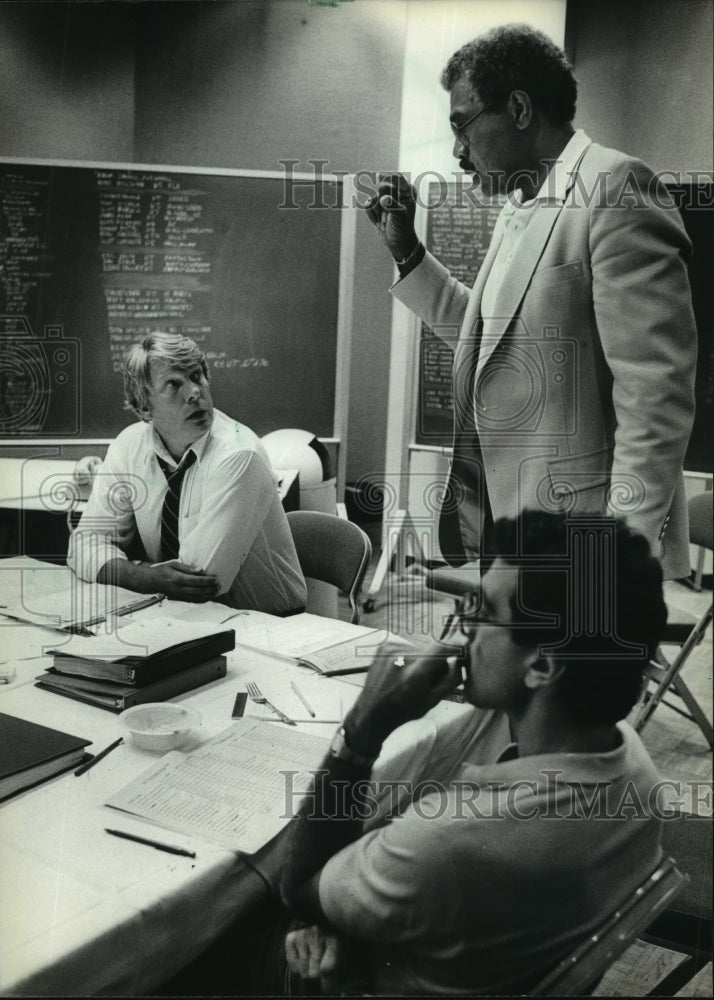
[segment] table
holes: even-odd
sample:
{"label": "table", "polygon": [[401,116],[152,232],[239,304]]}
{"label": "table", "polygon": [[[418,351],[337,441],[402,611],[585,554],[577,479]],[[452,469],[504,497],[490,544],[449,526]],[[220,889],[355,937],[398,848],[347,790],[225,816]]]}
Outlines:
{"label": "table", "polygon": [[[156,755],[126,742],[79,778],[70,771],[0,803],[0,993],[4,996],[143,995],[175,974],[235,919],[250,912],[276,883],[281,851],[272,843],[248,861],[234,851],[172,833],[169,840],[195,849],[196,859],[175,856],[106,835],[105,825],[138,830],[140,822],[103,807],[107,798],[156,761]],[[4,655],[15,658],[16,678],[0,688],[0,711],[91,739],[94,754],[122,734],[116,714],[36,688],[33,681],[47,663],[21,654],[33,653],[59,633],[33,626],[9,625],[5,618],[3,631],[12,627],[15,643],[4,642]],[[303,677],[304,667],[241,646],[229,654],[227,677],[174,699],[194,706],[203,718],[196,742],[210,738],[230,724],[234,698],[249,677],[260,681],[264,690],[280,688],[283,706],[299,718],[296,703],[288,700],[290,677]],[[354,682],[320,678],[347,711],[360,689]],[[49,592],[68,570],[50,566],[37,577]],[[328,722],[301,723],[301,727],[330,738],[336,727],[334,718]],[[254,715],[266,711],[249,702]]]}
{"label": "table", "polygon": [[[282,854],[280,836],[249,858],[199,839],[169,833],[170,841],[196,851],[195,859],[171,855],[105,834],[105,825],[139,830],[140,821],[104,807],[105,800],[156,761],[155,755],[126,742],[79,778],[70,771],[0,803],[0,996],[142,996],[174,976],[235,920],[250,913],[277,886]],[[197,738],[200,743],[229,726],[236,693],[252,678],[288,712],[298,719],[306,715],[289,684],[294,679],[308,693],[310,680],[326,686],[334,717],[326,722],[301,722],[299,727],[329,738],[359,693],[364,674],[340,679],[321,678],[285,659],[238,646],[228,657],[227,677],[174,699],[197,708],[203,719]],[[16,678],[0,688],[0,711],[91,739],[94,754],[122,735],[116,714],[34,687],[34,680],[46,664],[41,658],[24,659],[59,633],[33,626],[11,626],[22,640],[3,644],[15,661]],[[436,724],[422,719],[397,730],[386,744],[381,759],[389,761],[402,753],[418,755],[433,742]],[[48,566],[37,577],[49,593],[67,569]],[[183,605],[202,615],[216,606]],[[247,715],[263,715],[265,711],[249,701]],[[163,831],[148,825],[144,830],[160,840]],[[156,607],[136,613],[157,615]],[[444,711],[462,707],[443,703]]]}

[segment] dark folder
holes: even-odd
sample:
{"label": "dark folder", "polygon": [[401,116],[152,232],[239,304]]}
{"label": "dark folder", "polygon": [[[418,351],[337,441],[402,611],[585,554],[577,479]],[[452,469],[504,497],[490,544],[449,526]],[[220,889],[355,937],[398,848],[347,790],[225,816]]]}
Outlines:
{"label": "dark folder", "polygon": [[84,756],[84,749],[91,741],[28,721],[0,713],[0,800],[75,766]]}
{"label": "dark folder", "polygon": [[235,646],[235,630],[229,629],[167,647],[147,657],[131,655],[115,660],[64,655],[61,651],[54,651],[53,668],[58,673],[116,682],[124,685],[143,686],[174,674],[226,652],[233,650]]}
{"label": "dark folder", "polygon": [[65,696],[115,712],[120,712],[135,705],[166,700],[225,676],[227,669],[226,656],[218,656],[186,668],[154,682],[139,686],[127,685],[60,674],[50,669],[36,679],[36,686]]}

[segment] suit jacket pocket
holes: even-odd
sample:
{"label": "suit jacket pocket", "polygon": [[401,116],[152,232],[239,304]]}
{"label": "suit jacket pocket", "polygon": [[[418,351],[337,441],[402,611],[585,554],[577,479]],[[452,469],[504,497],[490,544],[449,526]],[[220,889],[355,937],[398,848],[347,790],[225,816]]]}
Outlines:
{"label": "suit jacket pocket", "polygon": [[613,454],[612,449],[606,447],[593,452],[555,459],[548,462],[548,471],[553,495],[562,498],[609,485],[612,465]]}
{"label": "suit jacket pocket", "polygon": [[540,269],[535,271],[530,283],[531,288],[539,287],[576,279],[582,277],[585,272],[582,261],[578,260]]}

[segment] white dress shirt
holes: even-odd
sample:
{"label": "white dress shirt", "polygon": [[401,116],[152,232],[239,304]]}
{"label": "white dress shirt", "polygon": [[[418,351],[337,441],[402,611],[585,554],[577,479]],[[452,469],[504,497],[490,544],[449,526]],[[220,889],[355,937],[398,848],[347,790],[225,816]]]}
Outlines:
{"label": "white dress shirt", "polygon": [[520,188],[510,194],[499,214],[493,236],[501,241],[484,286],[481,302],[481,315],[485,318],[494,318],[496,300],[501,287],[508,274],[513,257],[527,227],[539,205],[546,203],[562,204],[565,200],[570,177],[583,153],[592,142],[583,130],[576,130],[566,145],[558,159],[554,161],[535,197],[529,201],[522,200]]}
{"label": "white dress shirt", "polygon": [[[253,431],[215,409],[212,429],[190,446],[197,458],[183,480],[179,512],[179,561],[218,578],[220,599],[232,607],[255,609],[278,614],[305,606],[306,586],[298,561],[290,529],[279,497],[276,479],[263,445]],[[124,429],[112,443],[96,479],[85,512],[69,543],[68,564],[80,578],[95,581],[100,570],[109,560],[128,557],[126,551],[138,535],[149,563],[161,562],[161,514],[168,483],[157,458],[161,458],[173,471],[177,466],[150,423],[139,422]]]}

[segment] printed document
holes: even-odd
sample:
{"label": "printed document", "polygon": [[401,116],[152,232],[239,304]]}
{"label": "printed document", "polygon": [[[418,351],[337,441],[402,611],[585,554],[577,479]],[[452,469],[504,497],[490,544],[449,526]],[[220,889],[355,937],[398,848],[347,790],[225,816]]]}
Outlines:
{"label": "printed document", "polygon": [[237,851],[253,853],[275,836],[296,813],[302,796],[310,784],[313,770],[318,769],[329,745],[329,740],[282,725],[250,719],[239,719],[217,736],[189,752],[172,751],[108,800],[107,806],[142,818],[165,828],[198,837]]}

